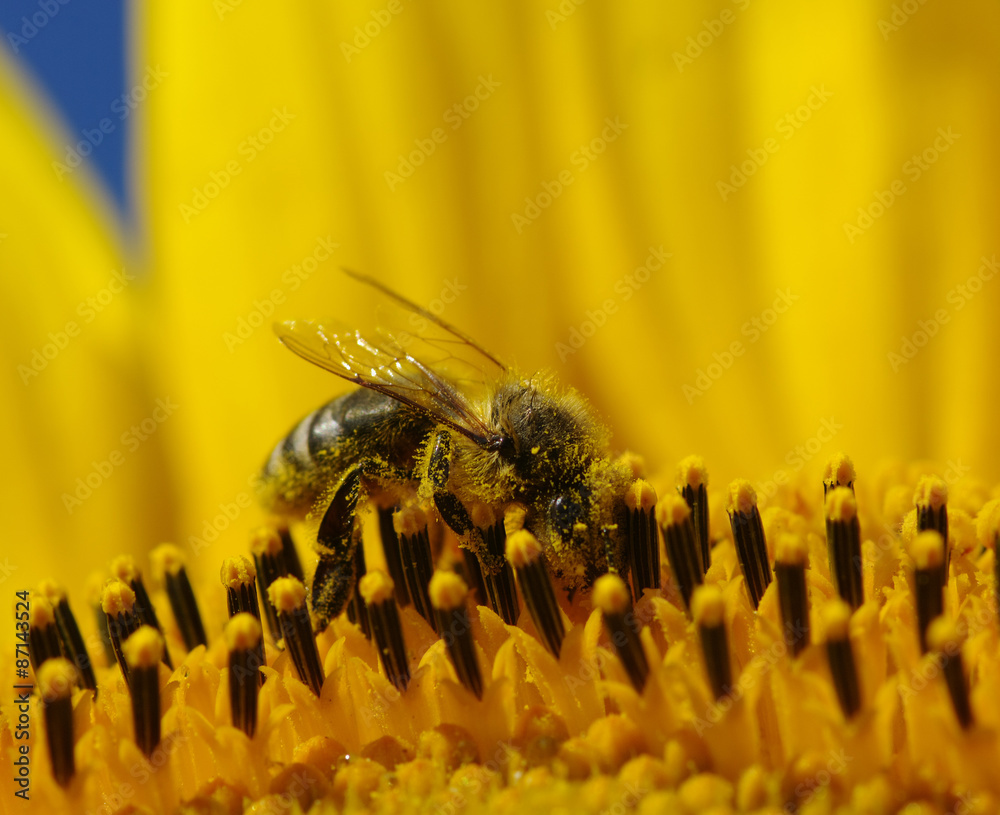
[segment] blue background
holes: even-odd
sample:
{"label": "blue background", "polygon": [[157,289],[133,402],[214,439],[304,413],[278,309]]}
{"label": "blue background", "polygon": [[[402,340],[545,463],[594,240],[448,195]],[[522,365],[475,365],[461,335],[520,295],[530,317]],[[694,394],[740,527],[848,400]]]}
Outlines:
{"label": "blue background", "polygon": [[[102,118],[109,117],[115,124],[114,132],[106,135],[85,161],[107,188],[124,221],[130,221],[131,204],[125,176],[125,158],[129,145],[132,116],[121,122],[110,106],[126,91],[126,7],[121,0],[90,2],[83,0],[64,0],[65,6],[57,0],[1,0],[0,5],[0,29],[5,48],[49,95],[50,104],[62,117],[73,145],[82,138],[81,130],[94,128]],[[57,159],[64,160],[65,149]]]}

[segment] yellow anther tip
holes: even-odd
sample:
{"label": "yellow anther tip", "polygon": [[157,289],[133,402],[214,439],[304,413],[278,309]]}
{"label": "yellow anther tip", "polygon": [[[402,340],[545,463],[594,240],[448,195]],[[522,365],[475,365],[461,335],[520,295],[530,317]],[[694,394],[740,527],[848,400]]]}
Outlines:
{"label": "yellow anther tip", "polygon": [[225,626],[225,634],[227,646],[230,651],[245,651],[258,647],[262,634],[261,625],[251,613],[241,612],[232,617]]}
{"label": "yellow anther tip", "polygon": [[701,626],[713,628],[723,623],[725,612],[725,603],[721,590],[715,585],[704,585],[696,588],[692,596],[692,603],[691,607],[692,617],[697,624]]}
{"label": "yellow anther tip", "polygon": [[778,537],[775,548],[776,560],[784,564],[805,566],[808,561],[808,546],[806,542],[800,535],[785,533]]}
{"label": "yellow anther tip", "polygon": [[128,555],[123,555],[115,558],[111,561],[110,568],[111,574],[118,579],[128,583],[137,578],[140,574],[137,566],[133,558]]}
{"label": "yellow anther tip", "polygon": [[162,636],[154,627],[143,625],[126,640],[122,648],[126,661],[131,668],[148,668],[156,666],[162,660],[164,644]]}
{"label": "yellow anther tip", "polygon": [[462,606],[465,602],[468,592],[468,588],[460,576],[453,572],[445,571],[436,571],[432,576],[428,590],[432,606],[443,611],[448,611]]}
{"label": "yellow anther tip", "polygon": [[646,512],[650,511],[657,503],[657,495],[655,489],[647,482],[641,479],[637,479],[629,488],[626,493],[626,503],[629,509],[634,511],[639,510]]}
{"label": "yellow anther tip", "polygon": [[842,640],[848,638],[850,621],[852,612],[848,603],[838,598],[828,602],[822,606],[820,612],[828,640]]}
{"label": "yellow anther tip", "polygon": [[926,638],[929,649],[936,652],[955,651],[961,647],[962,638],[955,621],[948,617],[943,615],[934,619],[928,627]]}
{"label": "yellow anther tip", "polygon": [[668,495],[658,504],[656,514],[658,524],[662,527],[668,527],[682,524],[690,517],[691,511],[685,499],[678,495]]}
{"label": "yellow anther tip", "polygon": [[268,589],[268,597],[272,606],[279,612],[290,613],[305,607],[305,588],[302,582],[293,576],[277,578]]}
{"label": "yellow anther tip", "polygon": [[831,521],[840,522],[847,522],[857,516],[857,503],[853,491],[845,486],[839,486],[829,491],[826,498],[826,515]]}
{"label": "yellow anther tip", "polygon": [[174,576],[185,566],[185,558],[180,548],[173,543],[163,543],[156,547],[150,554],[150,559],[154,573],[159,579],[167,575]]}
{"label": "yellow anther tip", "polygon": [[925,530],[917,535],[910,545],[910,554],[917,568],[922,569],[929,569],[939,567],[943,564],[944,556],[943,541],[942,536],[935,530]]}
{"label": "yellow anther tip", "polygon": [[935,476],[922,476],[918,482],[914,495],[914,504],[919,507],[929,507],[935,511],[947,503],[948,493],[948,484],[942,479]]}
{"label": "yellow anther tip", "polygon": [[593,602],[595,607],[601,610],[602,614],[625,614],[630,608],[631,600],[628,588],[619,575],[612,573],[608,573],[596,579],[593,589]]}
{"label": "yellow anther tip", "polygon": [[708,476],[707,469],[701,456],[691,455],[684,458],[678,465],[677,481],[682,486],[689,486],[695,489],[702,485],[707,487],[708,483]]}
{"label": "yellow anther tip", "polygon": [[521,529],[508,536],[506,542],[506,560],[515,568],[523,568],[535,562],[541,554],[541,545],[535,536],[527,530]]}
{"label": "yellow anther tip", "polygon": [[727,505],[727,511],[731,514],[738,513],[744,515],[750,515],[755,509],[757,505],[756,493],[750,482],[744,479],[737,479],[730,483]]}
{"label": "yellow anther tip", "polygon": [[52,701],[58,699],[67,698],[71,696],[74,684],[77,680],[77,670],[70,661],[61,657],[46,660],[39,668],[36,676],[39,693],[45,701]]}
{"label": "yellow anther tip", "polygon": [[237,589],[243,586],[251,584],[256,579],[256,570],[254,564],[247,557],[238,556],[224,560],[220,572],[220,579],[223,586],[230,589]]}
{"label": "yellow anther tip", "polygon": [[995,549],[998,536],[1000,536],[1000,499],[993,499],[985,504],[976,516],[976,528],[978,541],[986,548]]}
{"label": "yellow anther tip", "polygon": [[414,506],[402,508],[394,514],[393,519],[394,528],[397,534],[404,537],[411,538],[418,534],[427,527],[427,519],[426,514],[420,507]]}
{"label": "yellow anther tip", "polygon": [[114,580],[106,585],[103,590],[101,600],[102,610],[110,617],[116,617],[120,614],[132,612],[135,602],[135,593],[130,587],[120,580]]}
{"label": "yellow anther tip", "polygon": [[46,598],[40,597],[35,597],[31,605],[30,622],[31,627],[36,628],[43,628],[47,627],[55,622],[55,615],[53,606]]}
{"label": "yellow anther tip", "polygon": [[840,486],[845,486],[854,482],[856,478],[855,468],[853,462],[849,456],[841,451],[829,458],[824,469],[824,481]]}
{"label": "yellow anther tip", "polygon": [[54,581],[49,579],[39,582],[37,593],[41,596],[46,598],[54,605],[65,599],[67,596],[65,589]]}
{"label": "yellow anther tip", "polygon": [[251,533],[250,548],[252,553],[257,556],[266,555],[274,556],[280,553],[283,547],[281,537],[277,530],[270,526],[263,526],[258,528]]}
{"label": "yellow anther tip", "polygon": [[371,605],[384,603],[393,597],[394,584],[390,576],[381,570],[373,570],[366,573],[359,581],[358,588],[366,604]]}

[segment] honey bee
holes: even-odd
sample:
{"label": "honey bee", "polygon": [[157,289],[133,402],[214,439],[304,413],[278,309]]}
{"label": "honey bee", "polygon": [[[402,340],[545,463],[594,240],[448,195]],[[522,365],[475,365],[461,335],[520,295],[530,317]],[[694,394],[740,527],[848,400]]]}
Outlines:
{"label": "honey bee", "polygon": [[[609,456],[609,432],[577,391],[559,387],[550,375],[522,376],[455,327],[370,278],[348,271],[353,278],[378,290],[389,302],[425,330],[420,335],[381,326],[372,335],[330,323],[290,321],[275,326],[280,341],[300,357],[361,387],[330,401],[301,420],[274,449],[263,469],[261,500],[267,511],[293,519],[321,515],[316,545],[318,560],[310,594],[314,623],[320,631],[346,608],[360,576],[356,515],[370,501],[383,508],[421,501],[433,507],[465,548],[474,554],[491,604],[510,624],[516,622],[517,600],[504,550],[504,513],[519,507],[524,528],[536,537],[553,580],[571,596],[611,569],[627,576],[629,565],[624,539],[625,494],[636,478],[630,466]],[[522,593],[539,629],[557,653],[562,631],[558,609],[537,607],[555,603],[530,594],[522,581]]]}

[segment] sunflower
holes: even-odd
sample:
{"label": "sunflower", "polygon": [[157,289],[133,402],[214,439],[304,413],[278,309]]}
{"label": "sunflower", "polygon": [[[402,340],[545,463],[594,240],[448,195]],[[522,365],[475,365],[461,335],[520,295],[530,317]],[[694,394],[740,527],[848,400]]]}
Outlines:
{"label": "sunflower", "polygon": [[[2,347],[9,379],[0,419],[10,470],[3,582],[14,594],[51,580],[67,590],[97,669],[98,696],[71,692],[77,767],[64,792],[46,759],[40,698],[31,699],[34,792],[55,811],[243,805],[430,807],[732,808],[852,806],[860,811],[991,807],[996,637],[993,564],[997,429],[990,412],[998,333],[997,139],[998,9],[987,2],[952,8],[912,1],[833,9],[761,6],[748,0],[670,8],[585,2],[424,8],[399,0],[348,9],[270,9],[221,0],[203,5],[152,3],[133,10],[130,89],[136,229],[125,230],[86,166],[65,163],[74,142],[7,55],[0,62],[0,246],[6,314]],[[273,340],[274,320],[375,314],[372,294],[348,283],[341,266],[375,276],[526,370],[548,368],[586,394],[613,428],[615,449],[639,451],[660,508],[665,580],[629,611],[611,587],[604,608],[576,608],[558,661],[527,629],[506,626],[491,610],[468,606],[485,699],[474,704],[426,619],[403,607],[399,624],[413,653],[414,684],[399,696],[370,642],[343,617],[316,639],[325,682],[318,697],[264,628],[266,658],[255,739],[234,726],[225,691],[228,660],[254,639],[224,639],[219,565],[244,553],[261,518],[252,483],[270,447],[298,418],[339,392],[330,377],[299,364]],[[159,741],[144,754],[122,672],[91,634],[87,575],[131,554],[148,575],[176,671],[156,670],[155,643],[133,655],[164,708]],[[680,565],[688,522],[663,510],[678,485],[674,463],[694,449],[708,462],[710,563]],[[179,545],[206,623],[207,648],[188,649],[167,602],[169,568],[154,582],[145,554],[165,539]],[[750,477],[766,547],[752,564],[725,507],[753,518],[747,495],[726,485]],[[823,498],[824,473],[839,450],[852,452],[856,500]],[[860,587],[827,550],[827,538],[859,547]],[[14,763],[19,710],[5,701],[0,751]],[[729,655],[730,691],[717,695],[712,656]],[[950,520],[939,547],[926,539],[943,504]],[[638,643],[618,629],[627,613],[644,623]],[[789,618],[811,633],[787,643]],[[44,682],[57,712],[59,674]],[[722,597],[695,590],[698,575]]]}

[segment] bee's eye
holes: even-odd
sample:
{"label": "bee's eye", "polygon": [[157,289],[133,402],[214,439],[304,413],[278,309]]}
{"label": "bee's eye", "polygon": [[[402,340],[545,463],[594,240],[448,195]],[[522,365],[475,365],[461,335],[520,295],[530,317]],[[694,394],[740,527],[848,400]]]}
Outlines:
{"label": "bee's eye", "polygon": [[549,518],[552,525],[559,533],[564,540],[571,538],[574,526],[583,520],[584,509],[581,503],[572,495],[560,495],[552,500],[549,507]]}
{"label": "bee's eye", "polygon": [[517,446],[512,435],[506,432],[501,438],[497,449],[500,457],[506,460],[511,460],[515,458],[517,454]]}

